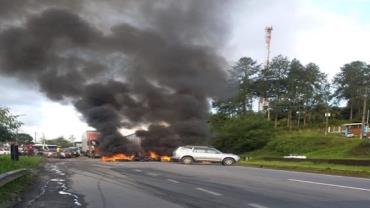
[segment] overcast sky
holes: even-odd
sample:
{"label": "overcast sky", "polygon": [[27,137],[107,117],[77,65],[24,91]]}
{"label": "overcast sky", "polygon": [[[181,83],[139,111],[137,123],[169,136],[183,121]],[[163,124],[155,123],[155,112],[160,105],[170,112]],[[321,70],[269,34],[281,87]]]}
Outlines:
{"label": "overcast sky", "polygon": [[[230,23],[232,27],[231,37],[227,45],[221,52],[231,64],[242,56],[249,56],[262,62],[266,55],[266,50],[264,38],[264,29],[268,24],[273,26],[271,52],[273,56],[281,54],[290,58],[296,58],[305,64],[313,62],[319,65],[322,71],[328,74],[330,79],[339,71],[341,66],[352,61],[359,60],[370,63],[369,51],[370,45],[370,0],[328,0],[324,1],[316,0],[286,0],[282,1],[264,0],[240,1],[234,11],[230,11]],[[53,102],[47,99],[43,94],[39,92],[37,87],[31,84],[24,85],[14,78],[0,77],[0,106],[8,106],[14,114],[19,114],[24,125],[20,130],[34,136],[36,131],[38,137],[54,138],[58,136],[67,136],[74,135],[78,140],[88,128],[80,114],[76,112],[72,106],[67,103],[62,104]],[[111,25],[110,21],[114,22],[117,17],[110,13],[104,13],[96,17],[104,25]]]}

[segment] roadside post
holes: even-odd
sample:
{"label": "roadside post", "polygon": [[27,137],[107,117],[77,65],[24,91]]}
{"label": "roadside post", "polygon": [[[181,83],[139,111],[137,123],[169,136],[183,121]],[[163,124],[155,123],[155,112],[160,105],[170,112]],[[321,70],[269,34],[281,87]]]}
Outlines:
{"label": "roadside post", "polygon": [[[368,90],[366,87],[365,90],[363,104],[363,108],[362,115],[361,128],[360,139],[364,139],[363,138],[365,131],[365,120],[366,114],[367,102],[368,96],[367,92],[368,94]],[[367,138],[367,131],[366,134],[365,138]]]}
{"label": "roadside post", "polygon": [[363,129],[364,132],[363,132],[366,140],[368,137],[368,129],[369,131],[368,123],[366,123]]}
{"label": "roadside post", "polygon": [[326,117],[325,126],[325,135],[327,135],[328,131],[328,120],[331,115],[330,112],[326,112],[328,113],[325,113],[325,119]]}
{"label": "roadside post", "polygon": [[18,145],[17,145],[14,143],[12,143],[11,146],[11,152],[10,157],[11,155],[11,160],[16,161],[20,160],[19,159],[19,154]]}

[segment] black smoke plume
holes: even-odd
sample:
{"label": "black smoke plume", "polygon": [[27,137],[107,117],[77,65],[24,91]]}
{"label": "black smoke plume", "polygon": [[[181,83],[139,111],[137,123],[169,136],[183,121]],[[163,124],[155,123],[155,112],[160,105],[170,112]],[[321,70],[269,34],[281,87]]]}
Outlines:
{"label": "black smoke plume", "polygon": [[[138,147],[132,144],[117,131],[122,128],[133,128],[143,125],[149,125],[148,130],[139,130],[136,134],[143,138],[142,147],[145,151],[150,150],[166,153],[178,145],[204,143],[209,136],[207,122],[209,111],[209,99],[225,95],[226,75],[224,70],[225,60],[218,53],[227,39],[229,5],[224,1],[202,0],[174,1],[167,0],[151,1],[78,1],[41,1],[40,6],[34,1],[3,1],[7,3],[0,4],[0,11],[7,11],[0,19],[0,72],[4,75],[18,77],[21,81],[35,82],[48,97],[55,101],[71,102],[84,117],[87,123],[102,133],[101,147],[106,154],[120,152],[138,151]],[[104,17],[99,8],[107,8],[115,14],[106,13],[107,19],[95,18],[94,14]],[[22,18],[18,22],[11,14],[22,14]],[[112,26],[108,29],[100,26],[102,22]],[[118,14],[123,14],[111,19],[107,17]]]}

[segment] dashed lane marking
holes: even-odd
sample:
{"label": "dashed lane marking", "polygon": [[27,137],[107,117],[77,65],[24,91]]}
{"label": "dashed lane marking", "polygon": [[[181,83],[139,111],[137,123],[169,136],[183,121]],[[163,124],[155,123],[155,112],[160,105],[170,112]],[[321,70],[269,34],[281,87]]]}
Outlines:
{"label": "dashed lane marking", "polygon": [[146,174],[151,176],[155,176],[154,177],[159,175],[159,174],[152,172],[147,172]]}
{"label": "dashed lane marking", "polygon": [[251,203],[247,205],[251,206],[249,207],[256,208],[269,208],[267,207],[259,204]]}
{"label": "dashed lane marking", "polygon": [[212,191],[198,187],[194,189],[210,194],[216,196],[221,196],[222,194]]}
{"label": "dashed lane marking", "polygon": [[171,179],[167,179],[167,181],[174,183],[178,183],[177,184],[181,182]]}

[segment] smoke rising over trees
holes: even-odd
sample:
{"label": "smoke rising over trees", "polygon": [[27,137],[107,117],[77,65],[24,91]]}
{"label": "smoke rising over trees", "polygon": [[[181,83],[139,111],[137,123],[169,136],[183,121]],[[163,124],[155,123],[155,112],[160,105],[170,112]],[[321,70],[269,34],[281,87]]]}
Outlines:
{"label": "smoke rising over trees", "polygon": [[[103,5],[101,1],[59,1],[55,2],[45,1],[1,1],[0,11],[10,11],[0,16],[0,71],[3,75],[14,76],[24,81],[36,83],[45,95],[55,101],[72,103],[83,115],[88,124],[102,133],[103,140],[101,146],[106,153],[138,150],[117,132],[121,128],[132,128],[144,124],[149,126],[148,130],[137,132],[144,137],[143,146],[146,150],[155,148],[160,151],[174,147],[179,144],[200,143],[209,136],[207,123],[209,107],[208,99],[221,97],[226,94],[226,74],[223,69],[226,63],[225,59],[217,53],[226,40],[228,31],[227,14],[230,5],[219,1],[140,1],[131,0],[113,1],[104,4],[109,10],[124,14],[113,21],[105,20],[110,29],[99,27],[89,9]],[[18,14],[22,17],[18,21],[14,21],[14,14]]]}

